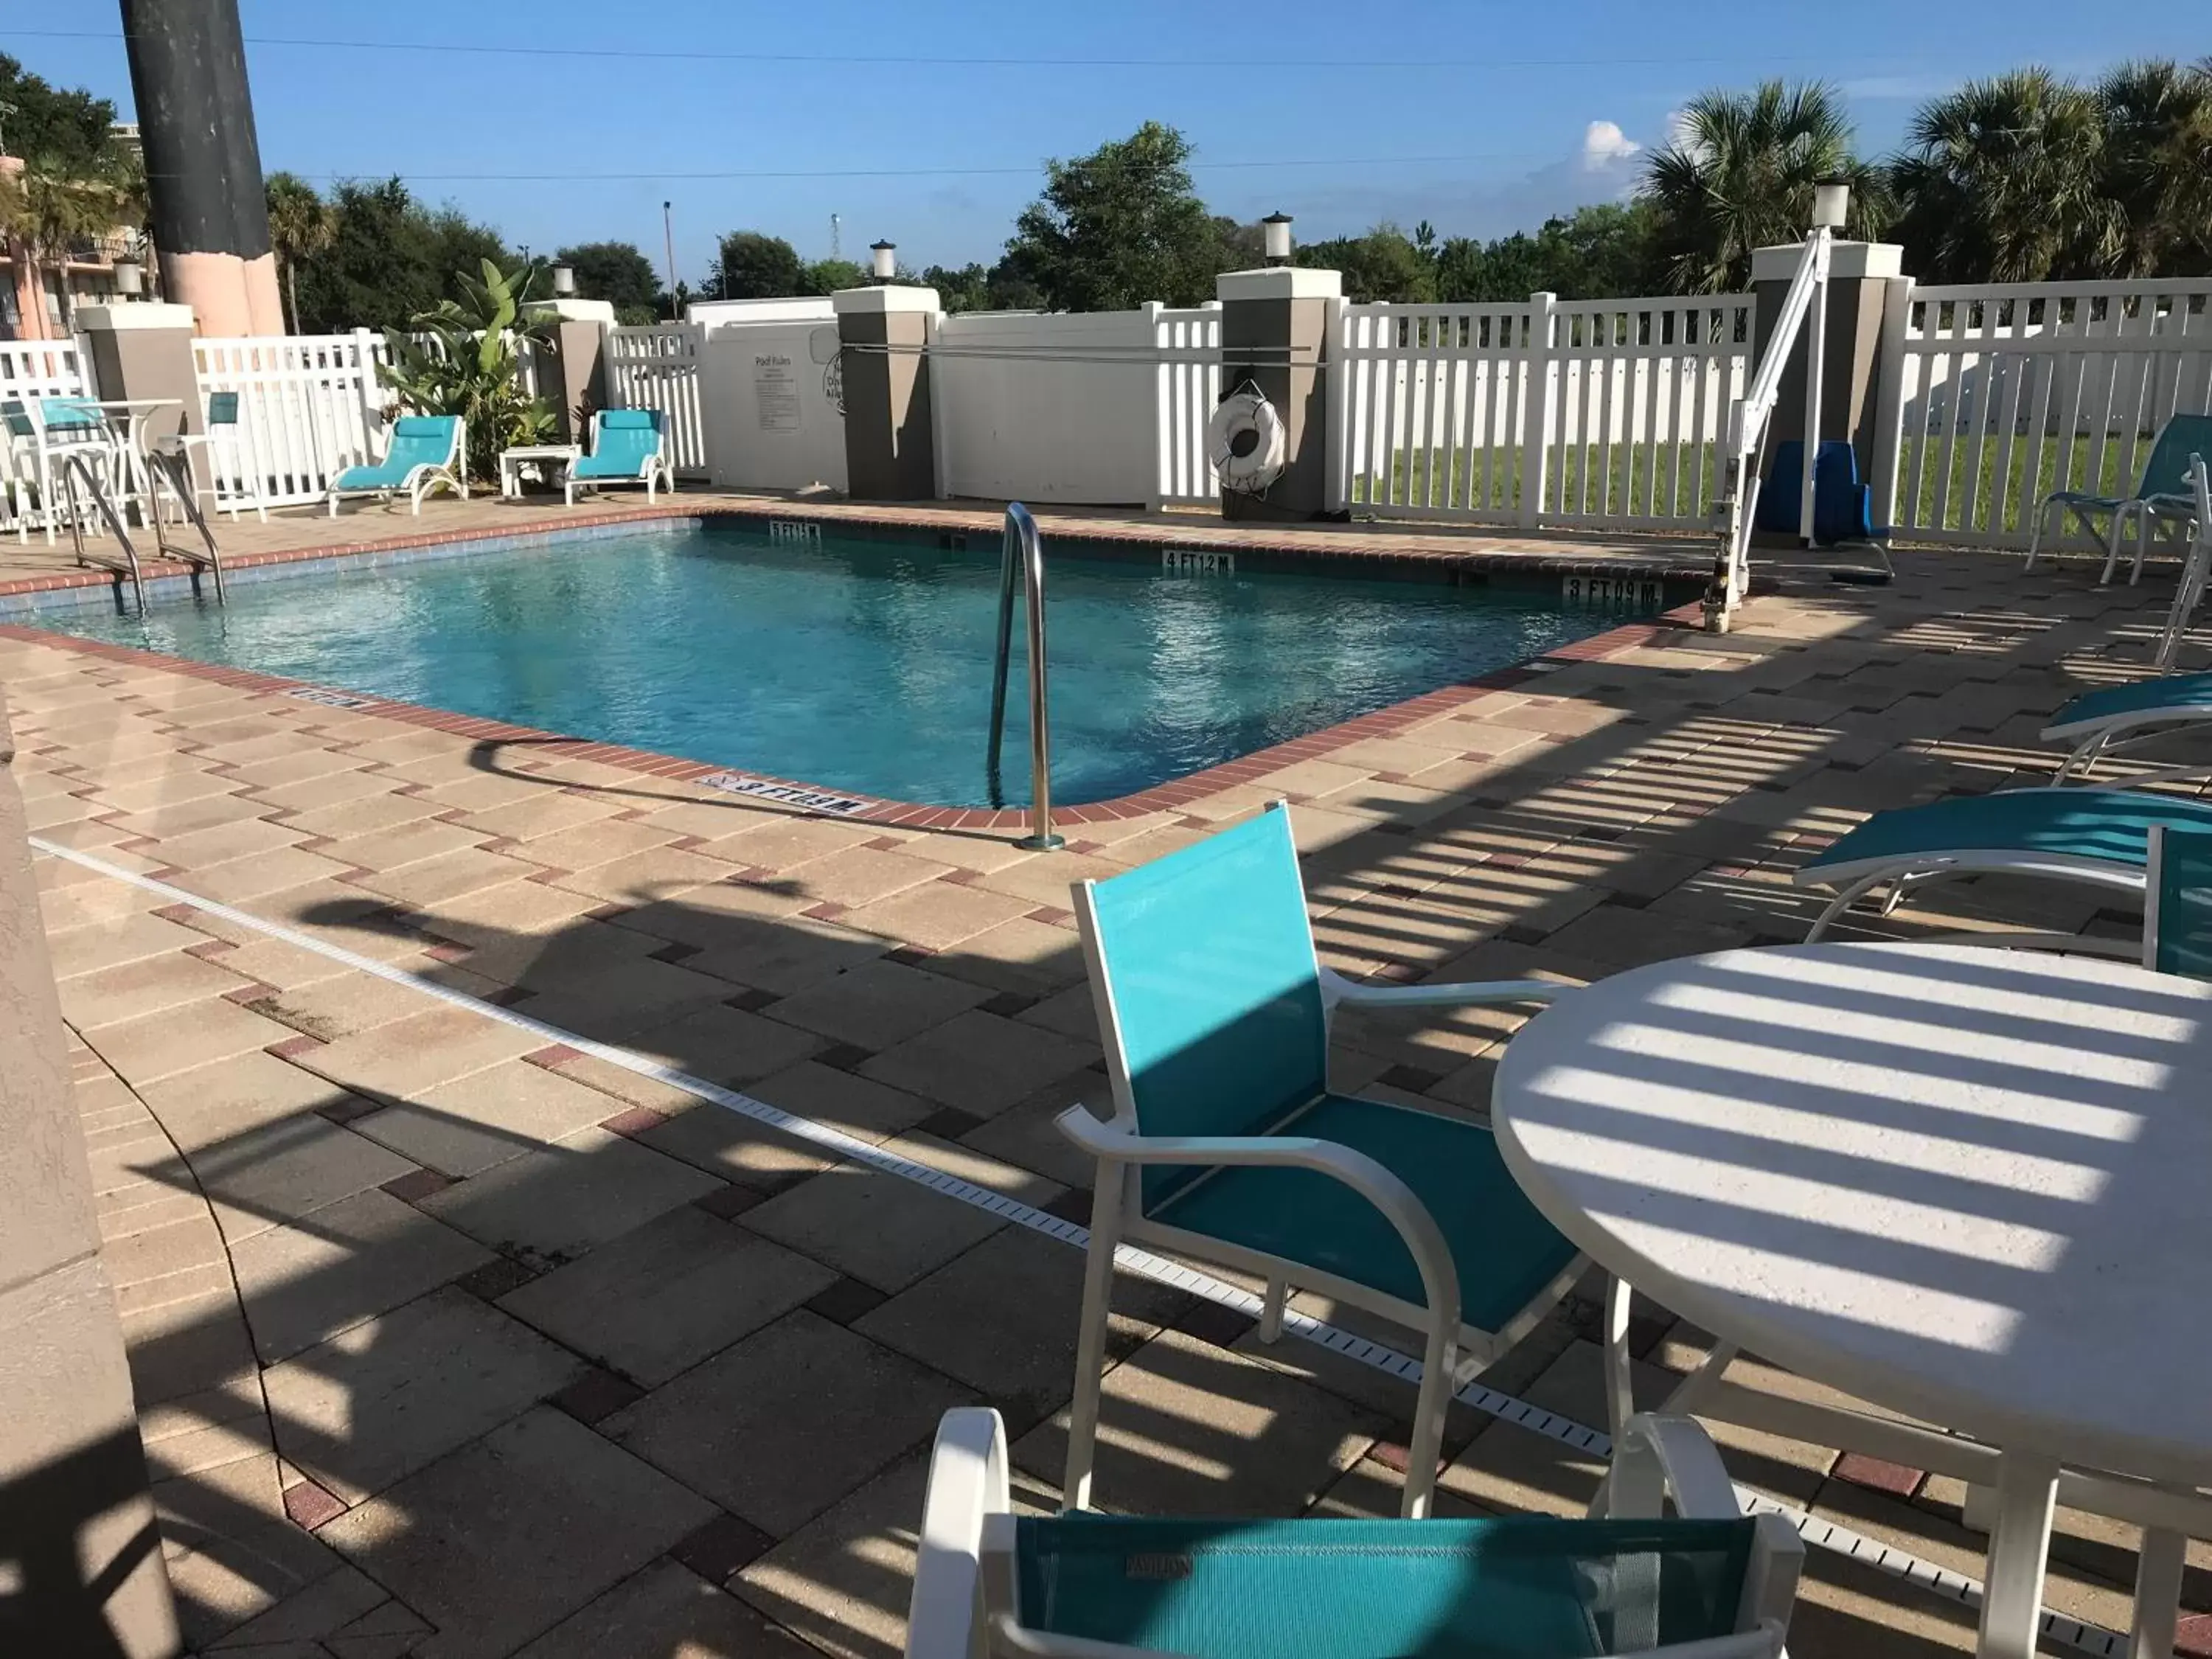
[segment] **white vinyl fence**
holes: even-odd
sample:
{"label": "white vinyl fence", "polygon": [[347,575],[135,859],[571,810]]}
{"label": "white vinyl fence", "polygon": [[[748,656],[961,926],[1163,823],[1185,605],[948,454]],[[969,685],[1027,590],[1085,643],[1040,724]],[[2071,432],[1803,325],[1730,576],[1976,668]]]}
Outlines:
{"label": "white vinyl fence", "polygon": [[1219,390],[1219,308],[1214,306],[1174,311],[1156,304],[1135,310],[1083,313],[969,313],[945,317],[931,349],[930,369],[941,494],[1060,503],[1159,505],[1164,502],[1211,502],[1216,493],[1203,435]]}
{"label": "white vinyl fence", "polygon": [[678,477],[706,478],[708,467],[701,381],[702,329],[690,323],[608,328],[605,333],[603,358],[608,407],[651,408],[662,412],[672,465]]}
{"label": "white vinyl fence", "polygon": [[[192,344],[203,418],[211,394],[229,391],[239,395],[238,460],[249,493],[258,491],[269,506],[299,505],[322,500],[338,471],[375,458],[386,395],[375,376],[386,349],[381,336],[365,329],[340,335],[194,338]],[[210,447],[209,465],[230,464],[231,446]]]}
{"label": "white vinyl fence", "polygon": [[1749,295],[1561,302],[1540,294],[1527,301],[1481,305],[1345,304],[1332,337],[1337,490],[1343,505],[1389,515],[1523,525],[1556,523],[1586,527],[1684,527],[1704,522],[1730,402],[1747,388],[1752,371],[1752,301]]}
{"label": "white vinyl fence", "polygon": [[0,342],[0,403],[57,396],[82,396],[94,390],[88,356],[79,339]]}
{"label": "white vinyl fence", "polygon": [[797,489],[818,483],[842,490],[848,481],[838,332],[835,322],[801,318],[706,325],[700,382],[707,475],[716,487],[745,489]]}
{"label": "white vinyl fence", "polygon": [[2024,548],[2039,501],[2052,490],[2072,489],[2110,495],[2131,494],[2160,425],[2175,412],[2212,412],[2212,280],[2067,283],[1963,287],[1892,286],[1884,336],[1885,414],[1894,427],[1876,446],[1895,454],[1893,524],[1911,539]]}

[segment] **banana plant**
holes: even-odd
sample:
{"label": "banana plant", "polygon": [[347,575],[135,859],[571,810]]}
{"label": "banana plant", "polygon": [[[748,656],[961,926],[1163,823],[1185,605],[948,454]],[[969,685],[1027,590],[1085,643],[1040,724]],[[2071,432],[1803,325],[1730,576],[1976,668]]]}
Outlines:
{"label": "banana plant", "polygon": [[524,350],[543,342],[543,330],[528,315],[544,268],[534,262],[507,271],[489,258],[481,261],[481,275],[455,274],[459,300],[449,298],[413,319],[416,332],[387,334],[388,357],[379,376],[394,395],[395,407],[386,413],[458,414],[466,422],[470,475],[488,480],[496,477],[499,452],[507,447],[547,441],[555,428],[555,412],[548,403],[530,394],[524,385]]}

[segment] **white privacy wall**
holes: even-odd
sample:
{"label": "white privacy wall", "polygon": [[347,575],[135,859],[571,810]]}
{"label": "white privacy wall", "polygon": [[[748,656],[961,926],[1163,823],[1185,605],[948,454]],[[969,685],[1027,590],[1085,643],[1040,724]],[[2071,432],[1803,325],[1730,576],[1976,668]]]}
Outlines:
{"label": "white privacy wall", "polygon": [[716,486],[734,489],[797,489],[818,483],[842,491],[848,482],[843,416],[831,393],[836,383],[838,335],[836,322],[802,319],[723,325],[706,331],[702,395],[708,479]]}
{"label": "white privacy wall", "polygon": [[1142,504],[1154,497],[1160,470],[1158,418],[1159,362],[1152,313],[1138,311],[1072,314],[964,313],[945,317],[930,363],[941,485],[948,495],[1070,504]]}

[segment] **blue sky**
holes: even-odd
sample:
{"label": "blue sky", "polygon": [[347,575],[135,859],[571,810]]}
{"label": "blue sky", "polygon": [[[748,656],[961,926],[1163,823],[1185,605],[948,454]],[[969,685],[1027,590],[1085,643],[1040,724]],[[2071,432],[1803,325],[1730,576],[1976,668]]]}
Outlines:
{"label": "blue sky", "polygon": [[[1079,154],[1152,118],[1179,125],[1196,144],[1198,185],[1215,210],[1249,218],[1280,207],[1310,239],[1427,216],[1444,234],[1495,234],[1628,188],[1644,149],[1663,140],[1669,112],[1701,89],[1772,76],[1827,77],[1846,90],[1865,149],[1889,149],[1920,98],[2029,59],[2035,43],[2069,42],[2050,66],[2081,76],[2131,55],[2198,56],[2212,46],[2212,26],[2179,39],[2160,8],[2100,13],[2089,46],[2078,6],[2051,0],[1863,0],[1850,8],[1687,0],[1661,10],[1626,0],[1581,0],[1571,8],[1406,0],[1379,8],[1293,0],[1205,7],[1142,0],[1077,6],[1031,0],[823,0],[765,6],[745,0],[482,0],[241,1],[264,162],[315,178],[403,174],[426,200],[453,202],[533,250],[604,237],[634,240],[661,263],[661,201],[673,200],[678,274],[696,280],[720,231],[750,227],[788,237],[808,258],[829,252],[831,213],[841,215],[847,257],[889,235],[911,265],[994,258],[1017,211],[1036,193],[1042,158]],[[0,10],[0,47],[55,82],[88,85],[128,111],[130,89],[114,0],[15,0]],[[306,40],[444,44],[440,51],[285,44]],[[531,55],[450,50],[464,46],[562,48],[581,55]],[[602,56],[598,44],[666,58]]]}

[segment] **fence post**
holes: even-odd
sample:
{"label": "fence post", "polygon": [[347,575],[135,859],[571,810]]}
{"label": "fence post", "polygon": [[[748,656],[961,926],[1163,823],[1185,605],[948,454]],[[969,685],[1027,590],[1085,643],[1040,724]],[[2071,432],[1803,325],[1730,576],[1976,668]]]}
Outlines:
{"label": "fence post", "polygon": [[1527,383],[1521,434],[1520,493],[1518,522],[1521,527],[1532,529],[1540,526],[1548,485],[1549,441],[1553,400],[1552,379],[1553,311],[1558,295],[1547,290],[1530,295],[1528,319],[1529,332],[1525,361]]}
{"label": "fence post", "polygon": [[[933,465],[935,495],[938,500],[951,500],[951,460],[946,441],[945,401],[949,394],[943,375],[933,370],[927,376],[930,410]],[[924,363],[927,362],[938,349],[946,315],[941,312],[927,315],[925,333]]]}
{"label": "fence post", "polygon": [[382,422],[382,404],[378,380],[376,351],[380,340],[374,331],[359,326],[353,331],[356,359],[360,372],[359,395],[362,405],[364,441],[370,456],[376,453],[375,434]]}
{"label": "fence post", "polygon": [[1896,502],[1905,405],[1905,344],[1914,289],[1914,279],[1902,275],[1885,279],[1877,355],[1875,410],[1868,460],[1875,517],[1878,526],[1897,525]]}
{"label": "fence post", "polygon": [[1340,295],[1327,301],[1322,364],[1325,382],[1328,433],[1323,510],[1332,514],[1348,514],[1352,463],[1349,398],[1349,365],[1346,346],[1347,300]]}
{"label": "fence post", "polygon": [[1146,337],[1150,344],[1153,368],[1151,400],[1151,459],[1146,499],[1146,511],[1156,513],[1163,510],[1167,486],[1178,458],[1170,453],[1173,428],[1172,401],[1175,391],[1175,368],[1170,359],[1167,342],[1162,338],[1161,315],[1165,307],[1163,301],[1146,301],[1142,307]]}

